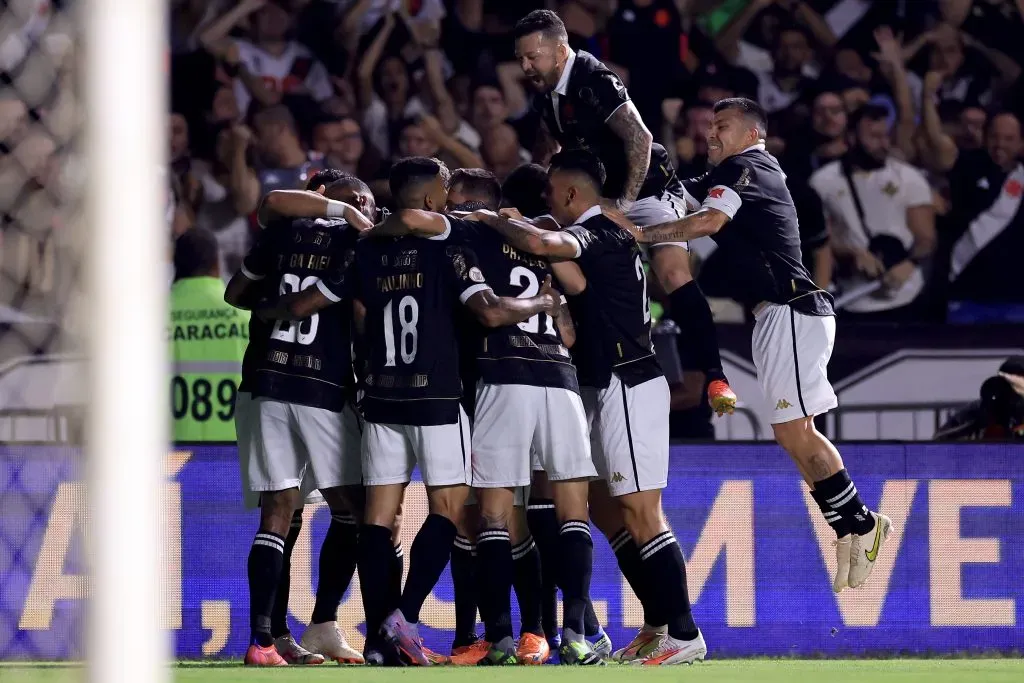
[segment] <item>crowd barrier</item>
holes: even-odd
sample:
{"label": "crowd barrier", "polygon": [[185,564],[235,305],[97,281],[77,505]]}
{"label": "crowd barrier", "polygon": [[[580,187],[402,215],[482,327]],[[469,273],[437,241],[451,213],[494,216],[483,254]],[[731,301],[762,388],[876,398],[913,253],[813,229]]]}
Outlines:
{"label": "crowd barrier", "polygon": [[[664,509],[686,555],[693,610],[714,657],[1013,651],[1024,647],[1024,447],[1009,445],[880,444],[842,446],[843,455],[865,502],[893,519],[893,533],[866,588],[832,594],[830,574],[834,568],[833,536],[786,456],[775,445],[674,445]],[[80,452],[76,448],[44,446],[0,446],[0,659],[62,660],[80,658],[88,582],[84,558],[85,495]],[[174,637],[174,651],[179,658],[240,657],[247,640],[246,556],[257,526],[256,514],[241,506],[236,449],[231,446],[181,446],[169,454],[164,499],[167,520],[165,620]],[[615,644],[625,643],[642,620],[640,606],[619,573],[608,545],[595,532],[594,605]],[[310,505],[292,563],[290,607],[296,633],[310,617],[317,576],[316,554],[330,519],[325,508]],[[451,582],[447,571],[420,614],[426,643],[443,651],[450,644],[453,615]],[[426,513],[425,489],[415,481],[407,492],[403,543],[406,550]],[[351,640],[361,643],[362,616],[355,582],[338,612]]]}

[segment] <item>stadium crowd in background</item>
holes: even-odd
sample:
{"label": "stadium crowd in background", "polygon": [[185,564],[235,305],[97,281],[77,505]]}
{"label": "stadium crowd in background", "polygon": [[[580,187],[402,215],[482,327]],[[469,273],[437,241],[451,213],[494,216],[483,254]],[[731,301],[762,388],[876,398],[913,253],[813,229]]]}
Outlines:
{"label": "stadium crowd in background", "polygon": [[[819,283],[837,290],[841,310],[869,320],[1020,321],[1024,294],[1004,282],[1024,244],[1024,166],[1020,165],[1024,100],[1023,0],[922,0],[915,2],[872,2],[866,0],[172,0],[170,20],[172,94],[168,123],[174,235],[198,226],[216,234],[222,253],[222,273],[233,272],[257,230],[254,212],[260,195],[273,188],[300,187],[314,169],[329,167],[356,173],[388,206],[385,177],[395,157],[435,154],[454,168],[483,166],[503,177],[531,157],[539,120],[513,52],[512,25],[530,10],[547,5],[565,18],[573,48],[586,50],[617,70],[656,140],[666,145],[682,178],[704,173],[710,104],[727,95],[751,95],[770,112],[768,149],[780,158],[799,209],[807,264]],[[76,124],[66,66],[71,56],[63,1],[25,0],[7,4],[11,32],[3,37],[0,65],[7,87],[0,98],[0,171],[5,179],[2,196],[5,287],[19,310],[56,288],[67,269],[55,267],[65,239],[47,210],[74,179],[66,145]],[[700,286],[720,303],[730,299],[730,280],[710,247],[694,246],[702,262]],[[742,311],[716,304],[719,322],[742,320]]]}
{"label": "stadium crowd in background", "polygon": [[[706,171],[705,135],[713,102],[730,95],[752,96],[770,112],[768,147],[781,161],[800,212],[805,258],[818,283],[835,289],[850,316],[870,320],[1006,320],[1020,315],[1021,289],[1003,286],[1024,241],[1021,119],[1024,99],[1019,36],[1024,27],[1024,3],[1019,0],[943,0],[902,3],[772,0],[288,0],[179,0],[173,4],[171,154],[176,197],[175,232],[203,226],[217,234],[230,273],[256,230],[253,212],[258,195],[273,188],[300,187],[313,170],[326,166],[351,171],[368,182],[383,205],[389,205],[385,177],[394,158],[433,154],[453,167],[487,167],[501,178],[531,157],[539,119],[528,103],[529,87],[514,59],[510,28],[527,11],[548,5],[564,18],[573,48],[587,50],[618,71],[655,139],[666,145],[683,178]],[[700,282],[710,297],[730,299],[729,274],[719,267],[712,248],[702,249]]]}

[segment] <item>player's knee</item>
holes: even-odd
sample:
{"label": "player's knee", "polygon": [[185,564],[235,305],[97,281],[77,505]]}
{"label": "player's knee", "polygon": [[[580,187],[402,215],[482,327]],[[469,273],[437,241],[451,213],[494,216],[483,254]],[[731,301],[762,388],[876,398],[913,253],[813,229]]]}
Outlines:
{"label": "player's knee", "polygon": [[791,455],[800,455],[814,440],[815,432],[812,418],[808,417],[773,425],[773,431],[777,443]]}
{"label": "player's knee", "polygon": [[500,504],[495,504],[487,505],[481,505],[479,527],[481,530],[492,529],[505,529],[509,528],[511,516],[511,510]]}
{"label": "player's knee", "polygon": [[287,535],[294,514],[301,504],[301,499],[297,489],[266,493],[261,496],[261,529],[283,536]]}
{"label": "player's knee", "polygon": [[432,490],[428,492],[428,505],[430,514],[440,515],[448,519],[458,526],[464,515],[464,508],[468,493],[468,488],[464,486],[452,486]]}
{"label": "player's knee", "polygon": [[655,502],[647,502],[643,504],[628,504],[623,506],[623,513],[624,525],[630,534],[638,543],[642,543],[665,530],[666,525],[660,505]]}
{"label": "player's knee", "polygon": [[663,246],[651,251],[651,262],[659,283],[666,292],[671,292],[687,284],[693,280],[689,259],[689,252],[682,248],[670,246]]}

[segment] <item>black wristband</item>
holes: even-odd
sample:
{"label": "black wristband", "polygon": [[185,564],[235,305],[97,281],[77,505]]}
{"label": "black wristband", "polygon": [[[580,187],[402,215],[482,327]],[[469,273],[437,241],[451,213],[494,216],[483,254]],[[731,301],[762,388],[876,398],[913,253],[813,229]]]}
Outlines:
{"label": "black wristband", "polygon": [[223,62],[222,67],[227,75],[232,78],[237,78],[239,74],[240,70],[240,63],[233,63]]}
{"label": "black wristband", "polygon": [[910,255],[907,260],[911,261],[916,267],[921,265],[928,260],[928,257],[923,255],[916,256]]}

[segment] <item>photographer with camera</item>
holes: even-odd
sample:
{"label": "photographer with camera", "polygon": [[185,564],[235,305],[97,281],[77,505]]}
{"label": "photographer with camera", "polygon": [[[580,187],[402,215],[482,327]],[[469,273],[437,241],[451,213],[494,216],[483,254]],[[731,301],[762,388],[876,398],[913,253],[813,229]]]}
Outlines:
{"label": "photographer with camera", "polygon": [[1015,356],[1007,359],[1000,367],[997,374],[985,380],[980,387],[980,398],[955,412],[937,431],[934,438],[939,441],[975,440],[996,441],[1016,439],[1024,439],[1024,356]]}

